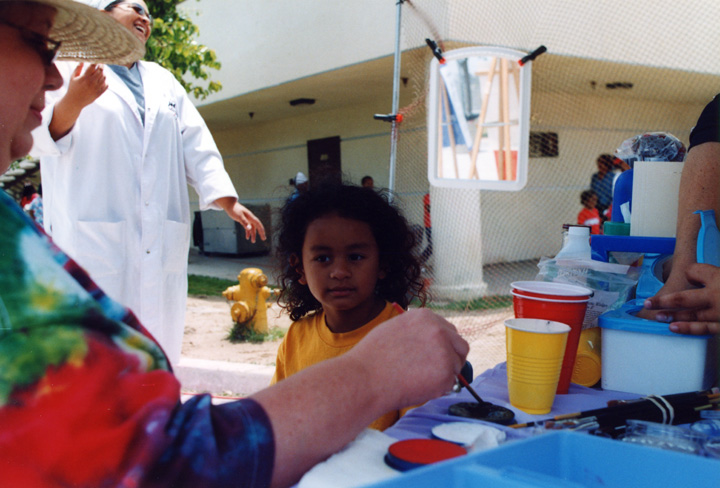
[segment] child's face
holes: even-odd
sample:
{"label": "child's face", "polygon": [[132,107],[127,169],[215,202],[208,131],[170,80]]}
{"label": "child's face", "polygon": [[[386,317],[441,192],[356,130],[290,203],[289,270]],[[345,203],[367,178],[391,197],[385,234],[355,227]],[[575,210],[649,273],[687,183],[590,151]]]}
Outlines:
{"label": "child's face", "polygon": [[312,221],[307,229],[302,250],[302,265],[300,283],[308,285],[311,293],[322,305],[328,319],[333,315],[354,316],[365,319],[366,314],[377,307],[378,299],[374,292],[377,281],[385,277],[385,273],[381,270],[378,247],[369,225],[360,221],[329,215]]}

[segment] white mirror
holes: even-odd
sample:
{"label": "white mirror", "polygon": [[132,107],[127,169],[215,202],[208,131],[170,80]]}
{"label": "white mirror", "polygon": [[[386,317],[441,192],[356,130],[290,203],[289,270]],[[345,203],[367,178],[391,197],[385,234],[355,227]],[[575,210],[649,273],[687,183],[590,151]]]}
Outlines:
{"label": "white mirror", "polygon": [[428,176],[431,186],[516,191],[526,185],[529,136],[531,61],[522,65],[518,62],[528,53],[497,47],[469,47],[443,53],[446,62],[442,64],[433,58],[431,66],[428,102]]}

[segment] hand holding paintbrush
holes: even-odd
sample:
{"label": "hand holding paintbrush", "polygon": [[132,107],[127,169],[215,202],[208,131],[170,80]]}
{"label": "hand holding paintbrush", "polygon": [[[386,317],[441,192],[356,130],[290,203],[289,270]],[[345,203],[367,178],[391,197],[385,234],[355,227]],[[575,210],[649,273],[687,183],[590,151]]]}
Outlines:
{"label": "hand holding paintbrush", "polygon": [[[464,402],[451,405],[449,409],[449,414],[463,417],[487,421],[504,425],[508,425],[514,421],[514,413],[512,410],[484,401],[477,393],[470,384],[472,380],[472,366],[467,361],[460,374],[456,375],[456,380],[461,386],[466,388],[476,401],[478,403],[470,403]],[[406,312],[397,303],[393,303],[394,308],[400,313]],[[466,377],[470,375],[470,382]]]}
{"label": "hand holding paintbrush", "polygon": [[[468,390],[478,402],[483,403],[483,401],[472,388],[469,383],[467,379],[463,376],[463,372],[469,370],[472,376],[472,368],[467,361],[465,365],[457,376],[457,380],[460,384],[468,389]],[[400,314],[404,313],[405,311],[397,302],[392,304],[396,311]],[[470,381],[473,380],[471,376]]]}

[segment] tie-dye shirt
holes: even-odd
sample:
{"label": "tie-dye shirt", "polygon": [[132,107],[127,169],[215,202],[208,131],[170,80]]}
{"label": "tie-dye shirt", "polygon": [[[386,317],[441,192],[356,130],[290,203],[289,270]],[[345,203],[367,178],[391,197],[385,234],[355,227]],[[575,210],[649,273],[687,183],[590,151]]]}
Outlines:
{"label": "tie-dye shirt", "polygon": [[250,399],[214,406],[206,394],[180,404],[180,387],[162,350],[129,311],[107,297],[77,265],[59,250],[4,192],[0,192],[0,486],[170,487],[269,486],[274,460],[274,442],[270,422],[261,406]]}

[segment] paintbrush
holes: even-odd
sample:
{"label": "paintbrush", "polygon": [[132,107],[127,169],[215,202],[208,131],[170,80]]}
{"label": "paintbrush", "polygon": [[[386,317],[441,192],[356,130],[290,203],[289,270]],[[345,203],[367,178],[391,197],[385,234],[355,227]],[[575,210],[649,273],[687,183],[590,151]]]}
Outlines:
{"label": "paintbrush", "polygon": [[457,374],[457,378],[459,381],[470,393],[480,404],[485,403],[482,399],[471,386],[467,381],[462,374]]}
{"label": "paintbrush", "polygon": [[[585,419],[592,418],[596,419],[602,427],[622,425],[625,420],[633,418],[666,423],[661,404],[652,401],[650,396],[633,400],[614,402],[609,402],[609,407],[560,415],[544,420],[511,425],[512,428],[523,428],[557,422],[561,424],[565,422],[569,425],[579,422]],[[698,407],[702,407],[708,404],[712,405],[718,401],[717,394],[713,389],[702,391],[667,395],[663,397],[673,409],[673,423],[685,423],[698,419]]]}

